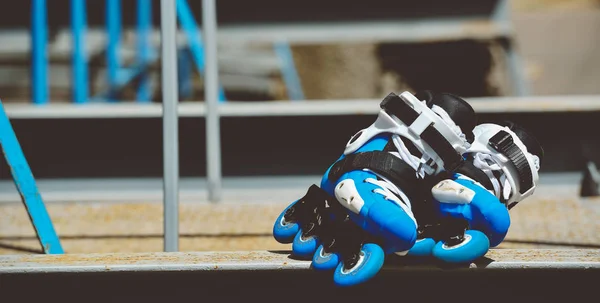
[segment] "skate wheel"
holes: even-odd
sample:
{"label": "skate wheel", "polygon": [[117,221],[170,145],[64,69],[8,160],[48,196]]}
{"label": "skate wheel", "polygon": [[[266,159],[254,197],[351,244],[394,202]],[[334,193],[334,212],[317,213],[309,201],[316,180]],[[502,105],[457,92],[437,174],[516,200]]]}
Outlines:
{"label": "skate wheel", "polygon": [[434,257],[448,263],[469,263],[485,255],[488,251],[490,247],[490,244],[489,240],[485,234],[476,230],[468,230],[465,234],[464,241],[454,246],[449,246],[443,241],[437,243],[432,252]]}
{"label": "skate wheel", "polygon": [[343,287],[356,285],[368,281],[376,275],[384,264],[385,254],[383,250],[379,245],[368,243],[361,248],[360,257],[357,264],[352,268],[348,269],[344,268],[344,262],[339,262],[339,263],[334,273],[334,283],[339,286]]}
{"label": "skate wheel", "polygon": [[316,237],[312,236],[304,237],[301,229],[296,235],[293,241],[292,246],[292,251],[294,256],[299,257],[305,259],[311,259],[316,251],[318,246],[318,242]]}
{"label": "skate wheel", "polygon": [[408,251],[407,256],[424,257],[431,256],[432,254],[433,248],[435,247],[436,243],[432,238],[425,238],[421,239],[417,239],[413,247]]}
{"label": "skate wheel", "polygon": [[289,206],[280,214],[275,223],[273,229],[273,235],[276,241],[280,243],[285,244],[292,243],[293,239],[298,233],[300,229],[298,223],[286,222],[284,218],[286,211],[297,202],[295,202]]}
{"label": "skate wheel", "polygon": [[325,253],[323,245],[320,245],[315,253],[313,257],[312,266],[315,270],[323,271],[328,270],[332,270],[336,268],[339,262],[339,256],[335,253]]}

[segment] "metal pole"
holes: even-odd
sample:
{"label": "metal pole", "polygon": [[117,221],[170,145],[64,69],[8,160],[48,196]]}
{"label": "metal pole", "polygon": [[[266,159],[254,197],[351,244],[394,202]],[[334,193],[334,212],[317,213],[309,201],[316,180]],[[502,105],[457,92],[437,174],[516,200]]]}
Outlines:
{"label": "metal pole", "polygon": [[88,74],[87,57],[85,37],[86,33],[86,20],[87,16],[86,9],[86,0],[71,0],[71,21],[73,41],[72,59],[73,69],[72,73],[73,85],[72,91],[73,93],[73,102],[80,104],[88,101]]}
{"label": "metal pole", "polygon": [[206,114],[206,130],[207,172],[209,199],[213,203],[221,200],[221,162],[220,139],[220,122],[218,110],[219,94],[218,66],[217,61],[217,37],[216,29],[217,25],[216,16],[216,5],[215,0],[203,0],[202,5],[203,19],[202,17],[205,45],[205,92]]}
{"label": "metal pole", "polygon": [[[188,40],[188,44],[192,57],[194,60],[199,73],[204,76],[206,66],[205,59],[206,54],[204,48],[202,35],[199,33],[197,24],[192,12],[187,1],[188,0],[178,0],[177,5],[177,10],[180,23],[182,29],[186,35]],[[219,102],[225,102],[226,98],[222,87],[219,87]]]}
{"label": "metal pole", "polygon": [[301,82],[296,68],[292,51],[290,46],[288,42],[282,41],[274,43],[274,50],[282,62],[283,65],[281,70],[287,91],[289,99],[295,101],[301,100],[305,100],[305,97],[302,88]]}
{"label": "metal pole", "polygon": [[121,0],[106,0],[106,19],[108,35],[108,39],[106,55],[107,67],[107,81],[109,88],[109,101],[113,102],[117,101],[114,93],[119,83],[118,75],[120,67],[120,58],[119,54],[120,50],[121,34]]}
{"label": "metal pole", "polygon": [[47,40],[47,7],[46,0],[32,0],[31,21],[31,41],[32,47],[31,51],[32,59],[32,71],[31,75],[32,89],[32,100],[34,104],[45,104],[49,102],[48,71]]}
{"label": "metal pole", "polygon": [[[149,59],[151,55],[152,47],[150,39],[152,30],[152,2],[149,0],[137,0],[137,31],[138,39],[137,44],[138,54],[138,64],[142,64],[147,71],[148,69]],[[142,102],[146,103],[151,102],[151,91],[150,80],[148,72],[144,72],[141,77],[137,92],[137,102]]]}
{"label": "metal pole", "polygon": [[169,252],[178,251],[178,244],[179,220],[178,216],[179,206],[179,189],[178,180],[179,176],[178,133],[178,118],[177,105],[178,101],[177,80],[177,74],[176,35],[177,31],[176,14],[176,0],[161,0],[161,43],[162,65],[162,86],[163,98],[162,102],[163,110],[163,163],[164,175],[163,179],[164,201],[164,251]]}
{"label": "metal pole", "polygon": [[10,121],[0,99],[0,150],[3,150],[4,157],[11,171],[14,183],[20,195],[42,248],[46,254],[63,254],[64,252],[57,234],[38,188],[33,174],[26,158]]}

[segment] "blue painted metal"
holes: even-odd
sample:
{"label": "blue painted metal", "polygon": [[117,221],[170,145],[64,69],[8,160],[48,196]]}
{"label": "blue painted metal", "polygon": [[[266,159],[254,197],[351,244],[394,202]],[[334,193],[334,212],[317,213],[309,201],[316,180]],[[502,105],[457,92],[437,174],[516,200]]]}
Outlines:
{"label": "blue painted metal", "polygon": [[78,103],[84,103],[88,101],[89,84],[88,79],[87,53],[85,48],[86,16],[86,0],[71,0],[71,23],[73,40],[72,61],[72,84],[73,102]]}
{"label": "blue painted metal", "polygon": [[[520,97],[531,95],[531,87],[526,75],[524,65],[521,54],[515,49],[515,37],[508,37],[501,45],[504,49],[504,54],[506,61],[507,68],[510,78],[512,86],[513,94]],[[510,4],[508,0],[501,0],[496,3],[491,16],[492,21],[500,25],[509,25],[511,28],[511,32],[514,32],[513,24],[511,23],[510,10]]]}
{"label": "blue painted metal", "polygon": [[34,104],[45,104],[49,102],[48,66],[47,47],[47,41],[48,37],[47,30],[47,23],[46,0],[32,0],[31,19],[31,45],[32,67],[31,80],[32,86],[31,88],[32,100]]}
{"label": "blue painted metal", "polygon": [[137,31],[138,35],[137,48],[137,62],[131,67],[122,67],[119,54],[121,43],[122,22],[121,17],[121,0],[107,0],[106,5],[106,15],[107,35],[108,39],[106,56],[107,66],[107,88],[92,98],[91,102],[101,102],[105,101],[114,102],[118,101],[118,93],[135,80],[139,80],[138,84],[136,97],[137,101],[142,103],[151,102],[151,95],[152,89],[150,80],[148,74],[149,65],[157,59],[157,52],[151,47],[150,37],[152,26],[152,13],[151,1],[147,0],[138,0],[136,13],[137,17]]}
{"label": "blue painted metal", "polygon": [[[130,67],[123,67],[119,69],[118,74],[118,81],[107,90],[103,91],[99,93],[91,99],[91,102],[98,103],[103,102],[107,100],[116,101],[116,100],[112,98],[116,92],[123,90],[127,86],[146,72],[148,68],[148,65],[137,64]],[[153,55],[151,61],[155,60],[155,55]]]}
{"label": "blue painted metal", "polygon": [[107,83],[109,92],[108,95],[107,100],[111,102],[116,102],[115,87],[119,85],[120,82],[119,75],[120,64],[119,55],[121,35],[121,0],[106,0],[106,15],[107,37],[108,39],[106,55],[107,67]]}
{"label": "blue painted metal", "polygon": [[35,179],[21,148],[1,101],[0,102],[0,146],[11,170],[14,182],[21,196],[42,248],[46,254],[60,254],[64,253],[58,236],[53,226],[52,222],[43,202],[41,195],[36,184]]}
{"label": "blue painted metal", "polygon": [[[200,74],[204,76],[205,66],[205,60],[204,62],[205,51],[202,42],[202,38],[197,26],[196,21],[192,13],[186,0],[177,0],[177,15],[182,28],[186,34],[193,59]],[[225,102],[226,100],[225,94],[222,87],[219,88],[219,102]]]}
{"label": "blue painted metal", "polygon": [[295,64],[293,57],[293,54],[288,42],[276,42],[273,47],[275,52],[280,59],[282,64],[281,72],[287,89],[288,97],[291,100],[303,100],[305,99],[301,83]]}
{"label": "blue painted metal", "polygon": [[[104,90],[100,91],[97,95],[91,98],[91,102],[96,103],[104,102],[107,100],[117,101],[113,97],[117,92],[121,91],[125,88],[131,83],[137,80],[141,77],[146,74],[150,65],[148,64],[140,64],[136,63],[130,67],[122,67],[118,69],[117,76],[117,81],[113,85],[109,86]],[[153,49],[150,53],[148,61],[150,63],[155,61],[158,59],[158,55]]]}
{"label": "blue painted metal", "polygon": [[[150,36],[152,28],[152,4],[151,0],[137,0],[137,32],[138,64],[146,66],[150,63],[152,48],[150,42]],[[146,70],[140,77],[137,92],[137,96],[136,98],[138,102],[151,102],[151,90],[152,92],[149,76]]]}
{"label": "blue painted metal", "polygon": [[192,96],[192,73],[193,71],[190,53],[188,49],[183,48],[178,50],[178,56],[177,54],[178,64],[178,74],[179,94],[180,98],[188,98]]}

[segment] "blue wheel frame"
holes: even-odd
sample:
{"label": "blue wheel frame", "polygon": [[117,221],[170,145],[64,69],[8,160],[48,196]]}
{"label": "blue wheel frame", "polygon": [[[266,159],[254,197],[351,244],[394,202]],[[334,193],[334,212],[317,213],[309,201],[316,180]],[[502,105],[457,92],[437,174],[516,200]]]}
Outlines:
{"label": "blue wheel frame", "polygon": [[485,234],[476,230],[468,230],[465,234],[465,238],[463,242],[457,245],[448,247],[443,241],[438,242],[433,249],[432,253],[434,257],[445,262],[452,263],[469,263],[485,255],[489,251],[490,245],[489,240]]}
{"label": "blue wheel frame", "polygon": [[302,236],[302,229],[296,235],[293,241],[292,246],[292,252],[294,256],[299,257],[305,259],[311,259],[316,251],[319,244],[317,238],[313,236],[309,236],[307,239]]}
{"label": "blue wheel frame", "polygon": [[422,257],[427,257],[432,256],[433,250],[436,244],[435,240],[431,238],[425,238],[421,239],[417,239],[413,247],[411,248],[407,254],[407,256]]}
{"label": "blue wheel frame", "polygon": [[283,244],[288,244],[292,242],[300,230],[300,226],[296,223],[286,222],[285,223],[284,216],[287,210],[297,202],[297,201],[287,206],[283,211],[278,217],[274,224],[273,231],[273,235],[276,241]]}
{"label": "blue wheel frame", "polygon": [[379,245],[368,243],[361,248],[361,257],[355,267],[349,270],[344,270],[344,262],[339,262],[339,263],[334,273],[334,283],[338,286],[344,287],[351,286],[363,283],[374,277],[380,270],[384,263],[385,255],[384,250]]}
{"label": "blue wheel frame", "polygon": [[321,271],[331,270],[335,269],[338,265],[340,260],[339,255],[335,253],[325,253],[323,245],[319,245],[319,246],[313,257],[312,263],[312,267],[316,270]]}

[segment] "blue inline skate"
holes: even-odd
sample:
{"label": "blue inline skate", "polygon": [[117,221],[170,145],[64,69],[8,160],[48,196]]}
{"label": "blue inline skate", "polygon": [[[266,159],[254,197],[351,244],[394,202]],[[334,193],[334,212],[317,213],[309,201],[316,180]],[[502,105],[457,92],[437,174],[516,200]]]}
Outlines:
{"label": "blue inline skate", "polygon": [[305,196],[290,205],[278,218],[274,226],[273,233],[277,241],[281,243],[293,243],[293,256],[309,259],[313,258],[312,267],[316,270],[326,270],[335,269],[334,280],[339,286],[349,286],[367,281],[379,271],[384,261],[384,253],[381,240],[369,234],[351,220],[348,213],[335,198],[316,185],[312,185]]}
{"label": "blue inline skate", "polygon": [[446,168],[454,169],[463,161],[462,155],[468,146],[468,135],[476,124],[475,113],[468,103],[454,95],[423,92],[415,96],[406,92],[400,95],[390,94],[383,100],[377,120],[371,126],[360,131],[350,139],[343,154],[324,174],[320,187],[326,194],[321,193],[318,199],[309,194],[288,206],[275,222],[273,233],[276,240],[282,243],[292,243],[292,254],[301,258],[312,259],[313,268],[320,270],[334,270],[334,283],[345,286],[361,283],[373,277],[380,269],[384,262],[385,254],[409,250],[417,239],[417,225],[412,205],[422,203],[424,194],[429,192],[420,184],[425,176],[438,173]]}
{"label": "blue inline skate", "polygon": [[543,149],[537,140],[523,128],[508,121],[501,124],[481,124],[474,128],[474,141],[465,154],[466,160],[452,176],[431,187],[432,196],[437,205],[435,214],[422,222],[419,228],[419,240],[407,254],[414,256],[432,256],[443,261],[453,263],[469,263],[485,255],[490,248],[499,245],[504,239],[510,226],[509,210],[534,192],[538,178],[538,173],[543,155]]}

